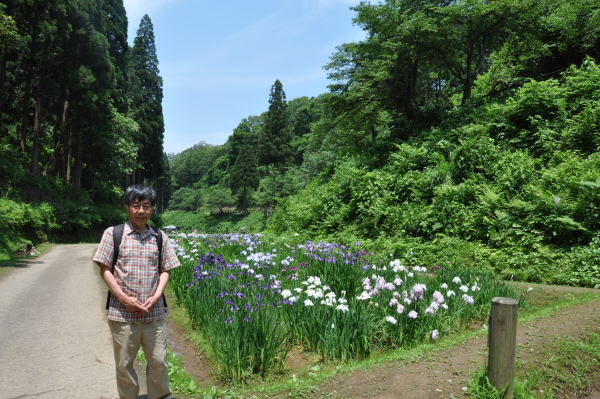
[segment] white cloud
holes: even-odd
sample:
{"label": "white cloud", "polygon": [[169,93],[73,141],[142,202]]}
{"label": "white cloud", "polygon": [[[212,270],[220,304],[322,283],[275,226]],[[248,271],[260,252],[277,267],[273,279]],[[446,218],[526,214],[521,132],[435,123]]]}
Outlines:
{"label": "white cloud", "polygon": [[146,13],[149,11],[154,11],[158,10],[178,1],[180,0],[124,0],[124,5],[128,13],[129,12],[140,14]]}
{"label": "white cloud", "polygon": [[145,13],[150,15],[159,11],[172,4],[179,2],[181,0],[124,0],[124,4],[130,25],[137,25]]}

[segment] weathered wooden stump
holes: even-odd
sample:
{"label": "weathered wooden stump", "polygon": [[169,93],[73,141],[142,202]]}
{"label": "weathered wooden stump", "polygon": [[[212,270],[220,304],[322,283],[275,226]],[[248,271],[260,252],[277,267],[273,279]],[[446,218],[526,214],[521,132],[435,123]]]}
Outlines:
{"label": "weathered wooden stump", "polygon": [[488,364],[488,377],[492,385],[501,391],[506,390],[505,399],[513,399],[513,385],[516,344],[516,334],[518,301],[511,298],[496,297],[492,299],[492,304],[489,322],[488,347],[489,347]]}

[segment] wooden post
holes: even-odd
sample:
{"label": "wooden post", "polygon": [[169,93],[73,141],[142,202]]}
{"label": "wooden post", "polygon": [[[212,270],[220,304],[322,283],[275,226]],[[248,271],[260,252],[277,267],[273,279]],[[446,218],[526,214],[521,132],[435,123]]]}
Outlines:
{"label": "wooden post", "polygon": [[513,399],[513,387],[516,341],[517,311],[518,300],[509,298],[496,297],[492,299],[492,304],[489,325],[488,345],[489,349],[488,364],[488,377],[492,385],[501,391],[506,390],[504,399]]}

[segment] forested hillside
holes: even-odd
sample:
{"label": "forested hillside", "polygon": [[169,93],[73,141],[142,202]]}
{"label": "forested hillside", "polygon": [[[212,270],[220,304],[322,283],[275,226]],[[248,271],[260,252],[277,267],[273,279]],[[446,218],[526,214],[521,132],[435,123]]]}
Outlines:
{"label": "forested hillside", "polygon": [[355,8],[355,22],[366,32],[366,40],[338,46],[326,68],[332,83],[328,92],[316,98],[285,99],[284,85],[277,79],[270,90],[268,109],[264,114],[243,119],[223,146],[198,145],[172,157],[173,193],[169,215],[174,219],[182,216],[176,210],[220,212],[235,205],[245,214],[249,208],[260,208],[268,216],[268,229],[278,233],[299,233],[306,237],[364,242],[371,248],[385,249],[411,263],[438,264],[458,262],[498,271],[508,278],[590,285],[600,284],[600,86],[600,4],[594,0],[542,1],[497,0],[429,1],[388,0],[379,2],[363,2]]}
{"label": "forested hillside", "polygon": [[0,1],[0,252],[11,252],[21,240],[41,241],[50,233],[63,234],[80,234],[119,220],[121,216],[116,206],[123,187],[132,183],[150,182],[160,190],[159,208],[165,203],[168,192],[165,175],[168,164],[163,152],[162,80],[159,74],[152,23],[147,15],[142,19],[132,48],[127,43],[127,19],[122,0],[59,1]]}

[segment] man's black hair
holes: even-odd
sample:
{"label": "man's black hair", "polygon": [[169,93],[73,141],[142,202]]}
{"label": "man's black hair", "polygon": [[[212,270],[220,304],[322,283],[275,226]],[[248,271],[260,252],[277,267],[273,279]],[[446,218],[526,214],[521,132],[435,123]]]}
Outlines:
{"label": "man's black hair", "polygon": [[140,184],[134,185],[128,187],[125,192],[123,196],[123,203],[129,206],[135,201],[139,201],[148,200],[150,204],[154,206],[156,202],[156,191],[151,187],[146,186]]}

